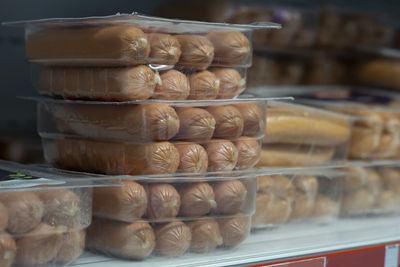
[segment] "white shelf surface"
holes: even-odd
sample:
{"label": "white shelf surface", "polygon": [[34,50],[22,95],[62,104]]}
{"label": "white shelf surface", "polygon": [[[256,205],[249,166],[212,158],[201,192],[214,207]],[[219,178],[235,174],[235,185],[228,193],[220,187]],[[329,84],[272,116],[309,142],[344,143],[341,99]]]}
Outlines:
{"label": "white shelf surface", "polygon": [[249,238],[238,247],[233,249],[218,249],[214,252],[206,254],[187,253],[179,258],[171,258],[160,256],[153,256],[143,261],[131,261],[109,258],[104,256],[92,254],[88,252],[83,255],[71,266],[92,267],[106,267],[110,266],[117,267],[126,267],[134,265],[136,267],[171,266],[206,266],[210,267],[258,264],[268,262],[274,262],[287,259],[315,255],[361,247],[400,241],[400,217],[395,217],[375,218],[369,217],[363,218],[341,219],[327,225],[320,225],[307,223],[299,224],[290,224],[274,230],[259,230],[251,234]]}

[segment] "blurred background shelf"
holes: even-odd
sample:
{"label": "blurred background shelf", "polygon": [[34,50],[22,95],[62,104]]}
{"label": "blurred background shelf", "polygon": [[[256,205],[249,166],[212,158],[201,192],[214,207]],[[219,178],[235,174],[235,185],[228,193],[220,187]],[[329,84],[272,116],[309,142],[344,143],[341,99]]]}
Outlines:
{"label": "blurred background shelf", "polygon": [[[178,258],[152,257],[143,262],[135,262],[118,260],[92,254],[87,252],[71,266],[89,267],[93,266],[100,267],[112,266],[116,267],[135,266],[206,266],[210,267],[223,266],[245,266],[279,262],[292,259],[300,259],[312,256],[324,257],[328,254],[340,251],[352,253],[354,249],[377,246],[394,243],[400,241],[400,217],[372,218],[355,218],[338,220],[336,224],[324,225],[316,225],[312,228],[308,223],[287,225],[275,230],[259,230],[257,235],[252,235],[238,248],[230,250],[218,250],[209,254],[202,254],[188,253]],[[361,254],[364,260],[368,258],[368,254],[373,255],[367,252]],[[373,254],[375,261],[383,260]],[[377,253],[372,247],[371,253]],[[349,261],[345,266],[352,266]],[[369,263],[375,264],[374,260]]]}

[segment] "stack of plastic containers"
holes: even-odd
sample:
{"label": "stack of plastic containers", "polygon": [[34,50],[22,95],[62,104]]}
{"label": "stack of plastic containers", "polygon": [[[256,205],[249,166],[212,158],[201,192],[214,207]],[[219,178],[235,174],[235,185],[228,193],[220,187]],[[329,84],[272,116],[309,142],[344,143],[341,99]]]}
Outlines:
{"label": "stack of plastic containers", "polygon": [[266,104],[264,99],[235,98],[246,88],[246,70],[251,64],[252,53],[251,34],[253,29],[277,27],[273,24],[235,25],[173,20],[134,15],[114,15],[116,16],[78,19],[57,19],[26,22],[26,50],[29,61],[33,63],[33,80],[40,94],[52,98],[40,98],[38,102],[38,130],[43,142],[45,157],[54,166],[69,170],[110,175],[124,175],[123,186],[94,189],[93,208],[94,219],[88,230],[86,245],[90,250],[128,259],[143,259],[154,253],[170,256],[178,256],[189,250],[196,252],[209,252],[220,246],[235,247],[249,235],[255,205],[257,185],[256,175],[248,171],[259,162],[262,139],[265,133]]}
{"label": "stack of plastic containers", "polygon": [[52,174],[50,178],[45,178],[40,174],[35,175],[26,174],[23,166],[0,160],[1,187],[0,192],[0,265],[4,267],[15,266],[36,266],[46,264],[46,266],[58,266],[67,264],[81,255],[85,247],[86,229],[91,224],[92,210],[92,190],[93,184],[80,180],[69,180],[63,177]]}

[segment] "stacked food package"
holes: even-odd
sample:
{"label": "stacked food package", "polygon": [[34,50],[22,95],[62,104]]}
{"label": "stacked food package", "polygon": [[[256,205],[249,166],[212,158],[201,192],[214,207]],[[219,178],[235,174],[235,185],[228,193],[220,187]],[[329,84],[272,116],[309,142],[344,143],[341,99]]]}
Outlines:
{"label": "stacked food package", "polygon": [[117,257],[140,261],[154,254],[178,257],[188,251],[207,253],[219,247],[231,248],[240,244],[249,234],[256,201],[257,181],[256,175],[250,171],[259,161],[262,141],[266,126],[266,99],[237,97],[246,89],[246,72],[252,61],[252,47],[251,38],[253,29],[277,27],[273,24],[237,25],[171,20],[133,14],[77,19],[55,19],[25,22],[27,58],[32,64],[33,82],[41,97],[35,99],[38,103],[38,130],[47,162],[58,168],[71,171],[106,175],[112,186],[93,189],[93,221],[87,231],[86,249]]}

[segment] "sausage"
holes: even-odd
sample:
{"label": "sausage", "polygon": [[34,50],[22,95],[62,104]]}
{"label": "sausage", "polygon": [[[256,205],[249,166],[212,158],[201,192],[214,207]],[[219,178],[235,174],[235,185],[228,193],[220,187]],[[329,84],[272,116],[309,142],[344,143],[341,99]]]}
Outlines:
{"label": "sausage", "polygon": [[104,101],[123,101],[144,100],[150,98],[153,94],[157,84],[162,83],[158,73],[154,73],[151,69],[146,66],[142,65],[141,66],[124,68],[94,68],[48,67],[43,69],[40,73],[40,94],[45,95],[70,99],[86,99]]}
{"label": "sausage", "polygon": [[220,231],[223,238],[223,246],[228,247],[234,247],[238,245],[243,242],[246,237],[250,234],[250,222],[251,218],[238,214],[238,215],[231,217],[220,219],[218,221]]}
{"label": "sausage", "polygon": [[208,156],[208,171],[212,172],[219,171],[230,171],[234,169],[237,163],[238,159],[238,151],[236,147],[232,142],[225,140],[213,140],[208,143],[205,146]]}
{"label": "sausage", "polygon": [[180,195],[172,185],[168,184],[150,184],[148,187],[148,199],[147,218],[154,219],[160,219],[173,218],[177,216],[180,208],[181,202]]}
{"label": "sausage", "polygon": [[175,147],[177,148],[179,153],[180,163],[177,172],[184,173],[199,173],[206,172],[208,167],[208,156],[206,151],[201,145],[194,143],[175,143]]}
{"label": "sausage", "polygon": [[240,74],[237,70],[229,68],[217,68],[212,71],[220,81],[220,89],[217,98],[220,99],[228,99],[233,98],[237,96],[245,90],[246,80],[242,78]]}
{"label": "sausage", "polygon": [[94,188],[93,191],[93,214],[96,216],[122,221],[131,222],[141,218],[146,212],[148,202],[147,193],[143,186],[133,181],[123,180],[123,186],[104,187]]}
{"label": "sausage", "polygon": [[152,64],[171,65],[175,65],[178,61],[181,55],[181,48],[180,44],[177,39],[173,36],[168,34],[156,33],[150,33],[152,34],[147,34],[147,38],[150,42],[150,48],[151,48],[149,57],[147,62]]}
{"label": "sausage", "polygon": [[14,192],[10,193],[0,193],[0,200],[4,205],[7,209],[8,215],[8,221],[7,230],[11,233],[22,234],[30,231],[40,224],[43,216],[45,208],[41,200],[37,196],[37,195],[31,192]]}
{"label": "sausage", "polygon": [[171,222],[158,225],[154,229],[156,237],[156,250],[157,252],[167,256],[180,256],[189,249],[191,242],[191,233],[190,228],[180,221],[175,221]]}
{"label": "sausage", "polygon": [[92,223],[87,231],[87,240],[86,244],[87,248],[93,250],[119,257],[136,260],[140,260],[144,259],[150,255],[155,247],[155,236],[152,228],[148,223],[139,221],[132,223],[128,223],[97,218],[94,218]]}
{"label": "sausage", "polygon": [[204,70],[208,68],[212,61],[214,56],[214,48],[212,44],[206,37],[199,35],[175,35],[179,42],[181,46],[181,56],[179,60],[178,65],[183,67],[187,69],[198,70]]}
{"label": "sausage", "polygon": [[238,104],[234,106],[234,107],[238,109],[241,114],[243,118],[244,124],[243,131],[243,135],[246,136],[254,137],[264,135],[266,130],[265,125],[265,115],[262,109],[258,105],[251,103],[245,103],[243,104]]}
{"label": "sausage", "polygon": [[39,224],[37,227],[26,235],[21,237],[16,240],[17,251],[16,262],[17,264],[26,265],[37,265],[44,264],[51,261],[55,258],[63,243],[63,232],[65,232],[65,227],[55,227],[45,224]]}
{"label": "sausage", "polygon": [[233,142],[238,150],[238,160],[236,166],[237,169],[248,169],[254,167],[257,163],[259,161],[261,150],[260,142],[252,138],[246,137],[240,137],[237,141]]}
{"label": "sausage", "polygon": [[149,56],[150,50],[150,43],[147,39],[143,31],[133,26],[126,24],[119,24],[119,25],[76,27],[54,27],[34,32],[27,36],[26,46],[27,59],[50,65],[86,66],[113,66],[136,65],[142,63]]}
{"label": "sausage", "polygon": [[0,231],[2,231],[6,229],[8,225],[8,211],[6,207],[0,202]]}
{"label": "sausage", "polygon": [[223,181],[215,183],[213,187],[215,196],[215,200],[217,204],[217,211],[219,214],[230,215],[235,214],[240,212],[247,200],[248,194],[247,188],[243,184],[240,180],[229,180],[227,181]]}
{"label": "sausage", "polygon": [[147,143],[139,144],[134,143],[112,142],[95,140],[68,138],[52,140],[49,144],[45,144],[46,156],[49,161],[64,169],[114,175],[125,174],[162,174],[175,173],[179,165],[179,154],[174,145],[168,142]]}
{"label": "sausage", "polygon": [[70,229],[77,228],[86,226],[80,225],[80,220],[86,211],[81,209],[83,208],[80,197],[76,194],[70,190],[58,189],[56,190],[51,189],[47,190],[43,190],[36,192],[45,207],[43,221],[52,226],[60,226],[62,225],[67,227]]}
{"label": "sausage", "polygon": [[14,240],[8,233],[4,232],[0,232],[0,266],[5,267],[10,267],[13,263],[16,256],[16,244]]}
{"label": "sausage", "polygon": [[213,64],[232,66],[236,66],[246,64],[249,57],[251,53],[251,45],[249,41],[246,36],[242,33],[237,31],[226,31],[222,32],[209,32],[206,37],[210,40],[214,47],[214,57]]}
{"label": "sausage", "polygon": [[86,234],[85,230],[81,230],[77,231],[74,231],[63,234],[62,245],[57,254],[56,259],[57,262],[66,263],[64,264],[69,263],[73,261],[79,257],[83,252],[85,247]]}
{"label": "sausage", "polygon": [[204,70],[200,72],[189,75],[190,89],[190,93],[188,99],[192,100],[216,99],[220,89],[220,80],[216,76],[216,75],[209,71]]}
{"label": "sausage", "polygon": [[213,137],[216,138],[229,139],[233,139],[237,138],[242,135],[244,127],[244,123],[243,118],[240,112],[233,106],[211,106],[206,109],[215,118],[216,122],[216,126]]}
{"label": "sausage", "polygon": [[189,96],[190,90],[190,86],[189,81],[186,75],[176,70],[170,70],[161,74],[160,79],[161,77],[161,83],[157,85],[153,97],[154,99],[171,100],[185,100]]}
{"label": "sausage", "polygon": [[205,215],[217,207],[217,204],[215,200],[215,196],[213,188],[207,183],[196,183],[190,182],[183,185],[179,188],[179,192],[181,197],[181,205],[179,215],[186,217],[197,217]]}
{"label": "sausage", "polygon": [[211,139],[213,135],[215,128],[216,122],[213,116],[207,111],[200,108],[185,107],[179,108],[176,111],[180,121],[180,126],[178,134],[174,138],[178,140],[195,141],[202,141]]}
{"label": "sausage", "polygon": [[50,111],[55,118],[58,129],[63,133],[80,135],[80,136],[103,139],[125,140],[134,142],[137,141],[148,141],[152,140],[161,141],[168,140],[177,134],[179,129],[179,120],[178,116],[173,108],[166,104],[160,103],[154,103],[152,104],[128,105],[95,105],[89,104],[85,105],[79,104],[71,104],[50,106]]}
{"label": "sausage", "polygon": [[220,232],[218,223],[212,218],[204,217],[192,222],[188,223],[192,234],[191,244],[190,249],[195,252],[202,253],[208,253],[214,250],[218,246],[222,245],[223,241],[222,237]]}

